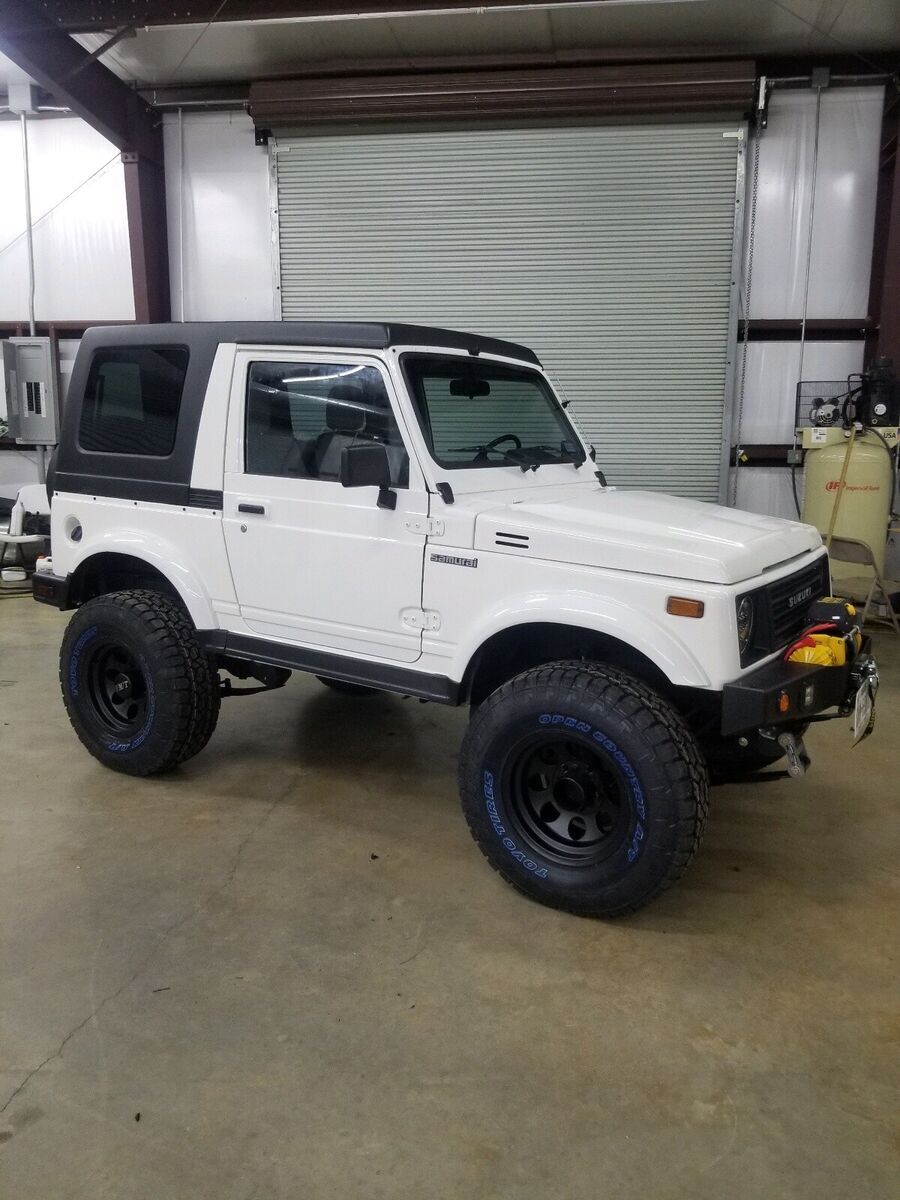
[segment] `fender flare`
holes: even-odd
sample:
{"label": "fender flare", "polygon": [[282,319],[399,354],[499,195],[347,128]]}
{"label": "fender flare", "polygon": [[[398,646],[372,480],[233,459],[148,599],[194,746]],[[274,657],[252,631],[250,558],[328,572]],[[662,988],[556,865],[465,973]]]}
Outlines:
{"label": "fender flare", "polygon": [[700,662],[689,648],[654,618],[611,597],[602,597],[594,593],[567,590],[563,593],[548,592],[535,596],[519,607],[497,606],[488,612],[458,650],[459,678],[465,678],[477,654],[494,635],[530,624],[553,624],[605,635],[637,651],[656,665],[673,685],[706,688],[711,687],[711,682]]}
{"label": "fender flare", "polygon": [[72,564],[72,575],[86,566],[92,558],[105,554],[117,554],[141,561],[156,569],[175,589],[197,629],[212,629],[218,625],[209,594],[201,581],[201,574],[184,554],[184,550],[157,536],[150,538],[144,530],[129,539],[119,529],[115,534],[107,533],[81,547],[77,560]]}

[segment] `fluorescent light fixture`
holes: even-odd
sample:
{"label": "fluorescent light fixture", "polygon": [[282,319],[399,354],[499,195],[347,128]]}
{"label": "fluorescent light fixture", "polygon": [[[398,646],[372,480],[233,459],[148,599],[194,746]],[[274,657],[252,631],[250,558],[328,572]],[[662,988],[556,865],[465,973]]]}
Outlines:
{"label": "fluorescent light fixture", "polygon": [[283,383],[323,383],[342,378],[346,378],[366,369],[364,365],[357,365],[326,375],[300,375],[281,378]]}

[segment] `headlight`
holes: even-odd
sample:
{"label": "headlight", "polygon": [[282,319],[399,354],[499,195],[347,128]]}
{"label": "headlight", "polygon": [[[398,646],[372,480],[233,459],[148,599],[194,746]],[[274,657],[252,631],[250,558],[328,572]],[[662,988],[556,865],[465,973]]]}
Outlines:
{"label": "headlight", "polygon": [[738,599],[736,611],[737,621],[737,627],[740,655],[743,660],[751,645],[754,629],[754,604],[751,596],[746,595]]}

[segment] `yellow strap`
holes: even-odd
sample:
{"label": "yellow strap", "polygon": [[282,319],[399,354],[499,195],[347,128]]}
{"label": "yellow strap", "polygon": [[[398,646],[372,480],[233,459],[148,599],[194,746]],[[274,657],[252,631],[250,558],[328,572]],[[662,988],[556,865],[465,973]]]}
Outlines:
{"label": "yellow strap", "polygon": [[832,510],[826,541],[826,549],[830,551],[839,508],[844,490],[844,485],[849,465],[851,455],[857,432],[857,427],[854,422],[852,429],[843,464]]}

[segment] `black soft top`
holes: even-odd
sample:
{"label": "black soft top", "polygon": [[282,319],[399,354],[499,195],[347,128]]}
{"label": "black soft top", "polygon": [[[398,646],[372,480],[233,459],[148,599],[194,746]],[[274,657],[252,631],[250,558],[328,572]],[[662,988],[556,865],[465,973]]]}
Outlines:
{"label": "black soft top", "polygon": [[[526,347],[497,339],[448,330],[396,323],[348,322],[189,322],[145,325],[96,326],[87,330],[80,344],[66,398],[59,445],[47,481],[50,490],[213,508],[221,507],[221,493],[204,493],[190,487],[196,440],[212,364],[220,343],[280,346],[332,347],[361,350],[384,349],[394,346],[428,347],[507,357],[540,366],[537,356]],[[78,444],[78,430],[93,353],[107,347],[155,346],[185,347],[189,351],[174,448],[165,458],[139,453],[109,453],[87,450]]]}
{"label": "black soft top", "polygon": [[533,351],[522,345],[500,339],[446,329],[400,323],[360,322],[238,322],[193,322],[103,327],[92,327],[85,334],[81,344],[88,350],[101,346],[168,343],[192,346],[225,343],[318,346],[364,349],[384,349],[394,346],[427,346],[466,351],[474,356],[483,353],[512,358],[538,365],[539,360]]}

